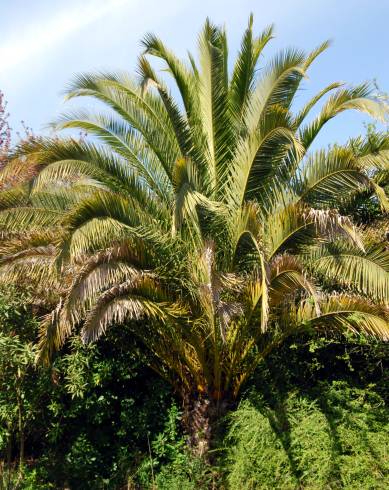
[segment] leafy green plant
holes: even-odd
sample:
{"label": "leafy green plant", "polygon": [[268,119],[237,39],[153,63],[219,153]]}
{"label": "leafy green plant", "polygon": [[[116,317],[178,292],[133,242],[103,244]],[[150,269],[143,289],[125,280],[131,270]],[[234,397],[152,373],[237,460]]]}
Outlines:
{"label": "leafy green plant", "polygon": [[[9,290],[7,294],[0,296],[0,454],[1,460],[5,462],[10,472],[14,441],[17,445],[19,456],[19,469],[22,473],[24,464],[26,432],[34,417],[34,407],[31,399],[28,395],[31,388],[29,384],[29,377],[34,368],[34,364],[37,352],[36,345],[27,339],[30,334],[36,330],[37,324],[25,310],[22,301],[15,301],[15,291]],[[19,334],[23,329],[23,333]]]}
{"label": "leafy green plant", "polygon": [[54,488],[50,483],[46,482],[42,483],[35,469],[31,470],[27,467],[24,467],[21,472],[20,469],[15,470],[15,468],[9,467],[5,468],[1,462],[0,464],[0,490],[48,490]]}
{"label": "leafy green plant", "polygon": [[71,340],[72,349],[64,355],[56,359],[53,368],[56,374],[57,384],[50,396],[49,414],[50,426],[45,434],[49,443],[40,459],[40,464],[46,468],[50,481],[54,481],[59,485],[66,483],[72,488],[81,490],[98,488],[111,489],[120,488],[131,474],[137,471],[138,466],[148,453],[147,434],[154,434],[162,429],[165,418],[165,411],[171,400],[170,389],[140,362],[136,346],[125,331],[117,332],[112,331],[107,340],[99,345],[83,346],[78,336]]}
{"label": "leafy green plant", "polygon": [[207,489],[215,477],[210,468],[205,465],[203,460],[191,454],[186,440],[180,428],[181,413],[174,403],[166,413],[166,419],[163,431],[158,434],[153,438],[149,447],[149,453],[145,458],[133,478],[133,481],[138,482],[142,488],[155,488],[161,490],[178,490]]}

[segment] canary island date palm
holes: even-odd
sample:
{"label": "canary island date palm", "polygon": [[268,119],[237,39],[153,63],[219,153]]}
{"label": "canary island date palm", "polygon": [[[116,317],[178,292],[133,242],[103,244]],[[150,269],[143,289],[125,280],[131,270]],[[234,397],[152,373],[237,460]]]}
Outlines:
{"label": "canary island date palm", "polygon": [[[389,256],[385,249],[363,242],[349,218],[338,211],[360,192],[372,192],[387,212],[389,203],[377,176],[388,175],[389,135],[380,135],[374,148],[361,139],[315,151],[310,146],[326,123],[346,110],[359,110],[375,118],[384,119],[388,108],[367,83],[353,87],[332,82],[296,111],[294,99],[314,60],[328,47],[327,41],[308,54],[294,48],[282,51],[266,64],[261,63],[263,51],[273,36],[272,26],[254,36],[251,17],[233,66],[229,64],[226,31],[207,21],[199,37],[198,59],[179,60],[156,35],[146,35],[134,79],[123,73],[101,73],[78,76],[67,90],[67,99],[87,97],[97,100],[92,112],[82,110],[65,114],[54,123],[57,130],[76,128],[88,134],[79,140],[65,135],[52,138],[37,138],[20,145],[1,177],[1,280],[29,280],[42,295],[46,290],[58,303],[42,323],[39,345],[42,358],[47,359],[77,330],[85,342],[95,341],[110,328],[121,328],[125,323],[150,351],[153,368],[171,382],[183,400],[184,420],[193,447],[200,453],[208,451],[214,422],[234,399],[261,360],[290,335],[315,329],[331,333],[349,330],[388,340]],[[152,68],[154,57],[165,66],[162,73]]]}

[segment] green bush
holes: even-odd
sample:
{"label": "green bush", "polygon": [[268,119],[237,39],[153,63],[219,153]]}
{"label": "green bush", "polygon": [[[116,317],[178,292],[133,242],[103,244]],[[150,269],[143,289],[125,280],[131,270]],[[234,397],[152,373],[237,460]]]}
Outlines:
{"label": "green bush", "polygon": [[381,397],[372,390],[352,387],[345,382],[321,383],[317,389],[305,394],[291,393],[271,404],[257,392],[253,391],[230,417],[230,425],[226,440],[226,460],[228,488],[261,489],[295,489],[299,488],[318,489],[380,489],[389,488],[389,425],[388,412]]}
{"label": "green bush", "polygon": [[124,328],[120,331],[113,332],[105,341],[85,347],[77,338],[73,339],[68,352],[57,359],[54,365],[56,384],[51,390],[46,418],[50,421],[45,434],[47,442],[39,458],[49,476],[49,480],[59,486],[67,483],[72,490],[105,489],[121,488],[129,475],[133,474],[148,453],[147,434],[156,434],[163,429],[167,408],[172,402],[170,387],[156,376],[139,359],[138,348]]}
{"label": "green bush", "polygon": [[72,339],[50,367],[35,367],[30,361],[24,369],[26,353],[32,361],[32,344],[36,339],[38,323],[32,314],[25,296],[10,290],[0,294],[0,463],[15,469],[19,456],[19,444],[18,413],[15,399],[17,386],[23,400],[22,410],[25,440],[25,460],[28,465],[23,473],[23,485],[28,489],[27,481],[35,475],[37,490],[39,481],[46,488],[62,488],[68,485],[72,490],[111,489],[121,488],[128,475],[134,473],[147,453],[147,433],[152,434],[152,438],[163,429],[168,408],[172,402],[171,388],[145,365],[147,361],[144,355],[140,356],[139,346],[124,326],[111,331],[106,340],[89,346],[83,346],[78,337]]}
{"label": "green bush", "polygon": [[141,488],[156,488],[159,490],[192,490],[196,489],[200,490],[209,488],[214,476],[211,468],[204,464],[204,461],[191,455],[186,444],[185,438],[180,429],[180,422],[181,414],[176,405],[174,403],[167,412],[163,431],[156,435],[152,440],[149,447],[149,453],[144,459],[132,481],[137,484]]}
{"label": "green bush", "polygon": [[18,468],[13,467],[5,469],[3,465],[0,462],[0,490],[47,490],[54,489],[53,485],[47,482],[42,483],[41,478],[36,469],[29,469],[28,467]]}

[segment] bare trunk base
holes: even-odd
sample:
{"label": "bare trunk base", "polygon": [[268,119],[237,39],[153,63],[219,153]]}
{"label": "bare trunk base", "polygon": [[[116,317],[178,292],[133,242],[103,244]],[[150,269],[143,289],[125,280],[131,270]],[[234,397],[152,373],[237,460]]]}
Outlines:
{"label": "bare trunk base", "polygon": [[215,400],[203,394],[199,395],[197,398],[193,398],[193,393],[192,396],[188,396],[184,398],[184,405],[183,426],[185,431],[188,435],[188,445],[194,455],[203,459],[207,462],[210,462],[210,452],[217,437],[218,428],[221,420],[226,413],[230,405],[227,400]]}

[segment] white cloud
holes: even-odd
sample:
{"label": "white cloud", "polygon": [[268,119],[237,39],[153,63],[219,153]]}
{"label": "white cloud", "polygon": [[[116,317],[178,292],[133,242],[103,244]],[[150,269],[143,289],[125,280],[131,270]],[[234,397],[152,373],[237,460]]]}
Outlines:
{"label": "white cloud", "polygon": [[116,13],[121,9],[129,5],[133,6],[138,0],[90,0],[76,6],[66,8],[57,13],[50,18],[36,19],[32,21],[33,27],[27,30],[22,34],[19,32],[17,37],[10,39],[0,47],[0,57],[2,70],[7,71],[18,66],[26,60],[35,57],[40,57],[74,33],[111,13]]}

